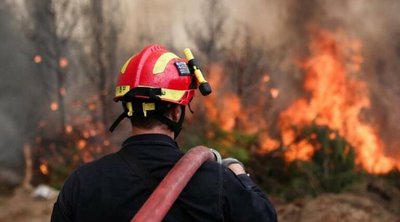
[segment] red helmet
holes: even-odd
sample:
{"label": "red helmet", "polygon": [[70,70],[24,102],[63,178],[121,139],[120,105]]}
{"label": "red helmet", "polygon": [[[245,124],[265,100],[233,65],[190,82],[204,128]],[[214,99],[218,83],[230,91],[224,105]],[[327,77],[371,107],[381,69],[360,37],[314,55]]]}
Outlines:
{"label": "red helmet", "polygon": [[137,115],[141,115],[145,117],[152,115],[161,122],[167,124],[169,128],[175,132],[175,137],[179,133],[184,117],[184,109],[179,122],[174,122],[161,114],[167,104],[172,103],[184,106],[190,103],[198,86],[203,95],[207,95],[211,93],[211,88],[203,76],[190,50],[185,48],[184,52],[187,59],[183,59],[168,51],[165,47],[158,45],[150,45],[145,48],[138,54],[131,57],[123,66],[120,73],[116,89],[116,94],[113,101],[123,101],[124,111],[111,127],[111,132],[123,118]]}
{"label": "red helmet", "polygon": [[[116,89],[115,101],[125,100],[134,101],[135,98],[142,99],[152,99],[157,97],[162,101],[183,105],[187,105],[191,100],[197,87],[197,81],[191,73],[187,64],[186,59],[183,59],[168,51],[165,47],[158,45],[150,45],[143,49],[140,53],[135,55],[128,59],[121,69]],[[128,96],[128,91],[130,95]]]}

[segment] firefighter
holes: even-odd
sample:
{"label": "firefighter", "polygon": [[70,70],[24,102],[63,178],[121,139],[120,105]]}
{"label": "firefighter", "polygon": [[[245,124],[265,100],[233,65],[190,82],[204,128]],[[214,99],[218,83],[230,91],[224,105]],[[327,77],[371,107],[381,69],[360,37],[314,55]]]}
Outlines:
{"label": "firefighter", "polygon": [[[122,119],[128,118],[132,125],[131,136],[123,142],[122,147],[119,151],[87,164],[82,165],[69,176],[60,192],[53,209],[51,221],[128,221],[133,217],[163,178],[174,165],[184,154],[179,148],[175,140],[181,130],[185,115],[185,109],[192,99],[196,89],[200,88],[203,95],[209,94],[211,89],[199,70],[189,50],[185,51],[187,59],[183,59],[168,51],[165,47],[158,45],[150,45],[137,54],[131,57],[122,67],[116,89],[116,95],[114,100],[122,102],[123,112],[112,126],[112,131]],[[235,159],[229,158],[224,160],[222,165],[216,162],[208,161],[202,165],[189,182],[163,220],[165,221],[277,221],[277,216],[274,208],[266,196],[251,179],[245,171],[242,163]]]}

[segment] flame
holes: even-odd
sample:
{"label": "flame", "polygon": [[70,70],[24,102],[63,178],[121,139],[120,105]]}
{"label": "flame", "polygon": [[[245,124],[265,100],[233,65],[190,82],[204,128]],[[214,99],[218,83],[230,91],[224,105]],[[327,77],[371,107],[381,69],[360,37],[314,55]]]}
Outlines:
{"label": "flame", "polygon": [[219,112],[217,106],[216,108],[217,95],[219,92],[219,88],[215,87],[219,85],[220,85],[222,73],[222,67],[215,65],[211,65],[209,68],[209,72],[210,74],[208,78],[209,83],[213,86],[213,91],[204,102],[205,108],[206,106],[207,117],[209,121],[213,122],[217,122],[218,120]]}
{"label": "flame", "polygon": [[221,128],[226,131],[231,131],[235,128],[238,115],[239,117],[241,107],[240,100],[238,96],[232,93],[226,92],[221,92],[222,89],[215,87],[221,85],[221,82],[223,74],[223,70],[221,66],[214,64],[209,67],[209,81],[212,86],[214,86],[213,93],[209,95],[205,101],[205,105],[207,112],[207,117],[209,121],[213,122],[218,123]]}
{"label": "flame", "polygon": [[[236,125],[236,121],[241,109],[240,100],[236,94],[230,93],[225,93],[221,92],[219,88],[214,87],[214,91],[205,101],[205,105],[207,112],[207,117],[209,121],[213,122],[218,123],[223,130],[228,131],[232,131]],[[216,86],[221,85],[223,71],[222,67],[215,64],[210,66],[209,71],[211,73],[209,76],[209,81],[212,86]]]}
{"label": "flame", "polygon": [[287,152],[284,153],[286,161],[292,161],[297,159],[306,161],[309,160],[314,152],[314,147],[306,141],[304,140],[303,140],[297,144],[295,144],[291,145],[291,148],[285,151]]}
{"label": "flame", "polygon": [[44,175],[48,175],[49,173],[48,165],[45,163],[41,163],[39,167],[40,172]]}
{"label": "flame", "polygon": [[270,76],[267,74],[265,74],[262,79],[262,82],[267,83],[270,81]]}
{"label": "flame", "polygon": [[105,146],[109,146],[110,145],[110,141],[108,140],[104,140],[103,145]]}
{"label": "flame", "polygon": [[219,121],[218,121],[221,125],[222,129],[229,132],[233,130],[236,125],[236,122],[239,115],[240,115],[241,109],[240,99],[236,95],[232,94],[226,94],[224,99],[222,101],[222,108],[219,113]]}
{"label": "flame", "polygon": [[86,152],[83,153],[82,158],[84,163],[90,162],[94,160],[93,155],[92,157],[91,153],[86,151]]}
{"label": "flame", "polygon": [[[332,33],[322,30],[315,29],[313,33],[313,37],[309,46],[311,54],[310,58],[299,64],[305,72],[304,90],[310,95],[309,99],[301,98],[296,101],[283,112],[280,114],[279,121],[283,142],[287,146],[294,141],[296,134],[291,127],[292,125],[303,126],[314,122],[318,125],[326,125],[333,129],[338,130],[340,136],[344,136],[356,150],[356,163],[360,165],[371,173],[386,173],[395,167],[400,168],[400,163],[396,163],[394,159],[387,157],[384,152],[384,145],[377,133],[377,129],[372,125],[361,120],[362,111],[370,107],[370,102],[366,83],[358,79],[356,75],[361,69],[363,58],[361,53],[362,45],[360,41],[351,39],[342,32]],[[300,144],[292,145],[285,155],[288,160],[299,159],[309,159],[313,152],[313,147],[304,140]],[[336,134],[329,137],[335,138]]]}
{"label": "flame", "polygon": [[264,132],[262,133],[260,133],[259,142],[260,140],[260,148],[259,152],[262,153],[267,153],[278,148],[280,144],[279,141],[273,139],[267,134],[269,133]]}
{"label": "flame", "polygon": [[37,64],[41,63],[42,61],[42,57],[40,55],[36,55],[33,57],[33,61]]}
{"label": "flame", "polygon": [[90,103],[88,104],[88,108],[91,112],[92,111],[96,110],[96,105],[94,103]]}
{"label": "flame", "polygon": [[66,89],[64,88],[60,88],[59,91],[60,95],[65,96],[66,94]]}
{"label": "flame", "polygon": [[66,68],[67,67],[69,63],[67,59],[65,57],[61,57],[59,60],[59,66],[62,68]]}
{"label": "flame", "polygon": [[[207,114],[207,120],[214,123],[217,123],[222,130],[230,132],[240,127],[240,129],[247,133],[254,133],[258,131],[261,125],[263,126],[257,118],[256,122],[250,117],[259,112],[255,109],[259,108],[258,104],[255,104],[250,107],[243,107],[240,97],[231,91],[224,91],[228,89],[223,88],[224,83],[222,81],[224,75],[222,66],[213,63],[209,68],[208,73],[209,78],[208,80],[213,87],[213,93],[208,96],[204,101]],[[265,81],[269,81],[269,76],[266,74],[259,83],[264,83]],[[212,132],[208,132],[206,136],[212,137]]]}
{"label": "flame", "polygon": [[50,110],[53,111],[57,111],[59,107],[57,102],[52,102],[50,105]]}
{"label": "flame", "polygon": [[79,150],[81,150],[85,148],[86,146],[86,140],[82,139],[80,139],[79,141],[78,139],[77,146]]}
{"label": "flame", "polygon": [[279,90],[274,88],[273,87],[270,91],[270,93],[273,99],[276,99],[277,98],[279,94]]}
{"label": "flame", "polygon": [[66,125],[68,126],[65,126],[65,132],[68,134],[72,133],[73,129],[74,128],[70,125]]}
{"label": "flame", "polygon": [[90,135],[89,131],[84,131],[83,134],[82,134],[85,139],[87,139],[91,136]]}
{"label": "flame", "polygon": [[[54,132],[53,124],[47,124],[48,119],[39,121],[37,125],[37,130],[40,130],[40,136],[36,136],[32,146],[40,152],[40,154],[44,154],[41,158],[38,168],[42,174],[52,174],[51,169],[55,166],[64,166],[69,169],[73,169],[83,162],[89,162],[101,156],[117,150],[118,147],[109,139],[103,122],[99,120],[97,110],[93,110],[93,112],[88,112],[89,104],[93,104],[94,107],[98,107],[99,101],[97,96],[89,96],[82,100],[76,99],[71,101],[67,104],[71,111],[67,118],[68,123],[63,130],[62,135],[60,131]],[[57,102],[50,103],[50,109],[54,111],[59,109]],[[60,88],[60,93],[62,94],[63,88]]]}

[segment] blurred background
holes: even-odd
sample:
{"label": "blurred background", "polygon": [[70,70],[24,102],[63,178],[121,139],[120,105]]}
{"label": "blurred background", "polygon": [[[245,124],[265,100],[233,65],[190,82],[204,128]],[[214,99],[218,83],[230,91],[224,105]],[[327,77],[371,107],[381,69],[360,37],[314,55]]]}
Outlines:
{"label": "blurred background", "polygon": [[204,98],[198,93],[192,104],[193,114],[189,114],[178,142],[185,151],[195,145],[201,144],[218,149],[224,156],[234,156],[244,162],[253,178],[271,198],[277,209],[280,221],[337,221],[339,217],[344,221],[400,221],[400,72],[400,2],[396,0],[369,1],[357,0],[344,1],[312,0],[255,0],[249,1],[229,0],[183,1],[161,0],[118,0],[114,1],[92,0],[2,0],[0,7],[0,221],[48,221],[57,191],[71,171],[80,164],[92,161],[108,153],[118,150],[120,145],[129,135],[129,124],[127,120],[111,135],[107,129],[121,111],[120,105],[113,102],[114,88],[120,68],[126,60],[145,46],[152,43],[162,44],[183,58],[183,49],[189,47],[200,61],[207,79],[213,87],[213,94]]}

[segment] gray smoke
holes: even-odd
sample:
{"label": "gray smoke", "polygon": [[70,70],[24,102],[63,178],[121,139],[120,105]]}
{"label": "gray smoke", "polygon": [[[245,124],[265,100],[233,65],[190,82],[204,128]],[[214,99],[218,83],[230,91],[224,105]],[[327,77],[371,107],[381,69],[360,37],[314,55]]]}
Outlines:
{"label": "gray smoke", "polygon": [[[367,110],[362,118],[374,125],[378,126],[379,132],[386,146],[387,155],[393,155],[400,156],[400,143],[398,138],[400,134],[400,90],[398,86],[400,82],[400,65],[399,61],[400,57],[400,40],[398,37],[400,33],[400,16],[397,15],[400,8],[400,2],[395,0],[373,1],[351,0],[353,1],[320,1],[309,0],[305,1],[289,1],[287,20],[292,22],[288,28],[295,31],[295,36],[308,36],[301,27],[311,22],[329,30],[343,29],[347,34],[353,38],[359,39],[362,43],[362,53],[364,57],[360,78],[368,83],[371,102],[371,108]],[[300,19],[296,19],[291,15],[300,15]]]}
{"label": "gray smoke", "polygon": [[33,71],[32,62],[29,52],[29,46],[20,32],[18,23],[12,12],[12,8],[6,3],[2,2],[0,6],[0,97],[0,181],[13,184],[20,179],[23,172],[23,167],[24,161],[22,153],[23,144],[30,143],[34,132],[33,123],[37,116],[37,112],[40,108],[40,103],[37,102],[40,98],[38,93],[40,90],[35,83],[35,75],[38,74]]}
{"label": "gray smoke", "polygon": [[[278,100],[273,102],[267,113],[270,128],[276,128],[277,114],[297,98],[304,95],[301,88],[303,74],[293,62],[299,58],[306,58],[308,51],[307,46],[310,39],[310,26],[314,25],[332,31],[341,29],[352,38],[359,39],[362,44],[362,52],[364,59],[360,75],[360,79],[368,83],[371,102],[371,107],[359,117],[377,127],[385,146],[387,155],[400,157],[400,105],[400,74],[400,18],[398,14],[400,7],[400,2],[396,0],[370,1],[356,0],[347,1],[309,0],[300,1],[288,0],[283,1],[261,0],[236,4],[229,3],[229,8],[234,12],[233,16],[255,30],[254,34],[265,36],[265,47],[270,50],[271,56],[267,62],[272,63],[270,75],[272,83],[283,92]],[[231,25],[238,23],[231,21]]]}
{"label": "gray smoke", "polygon": [[[279,112],[289,105],[297,98],[304,95],[302,90],[303,72],[293,63],[297,59],[306,57],[308,52],[307,45],[310,39],[309,28],[312,24],[332,31],[341,29],[351,37],[362,41],[364,61],[360,78],[368,83],[371,102],[371,108],[365,111],[362,118],[377,126],[382,139],[386,145],[386,150],[389,155],[399,154],[400,143],[398,138],[400,134],[400,89],[398,85],[400,81],[400,37],[400,17],[398,13],[400,9],[400,1],[396,0],[369,1],[357,0],[346,1],[310,0],[297,1],[292,0],[256,0],[252,1],[222,1],[225,7],[222,12],[225,16],[225,35],[220,37],[226,43],[225,48],[235,48],[228,43],[230,39],[236,37],[238,31],[250,31],[255,39],[264,39],[263,47],[270,53],[265,60],[269,65],[271,80],[271,85],[281,90],[280,98],[272,102],[265,114],[270,128],[277,128],[276,121]],[[161,1],[160,0],[146,1],[146,6],[143,11],[137,10],[142,1],[134,5],[127,15],[134,21],[141,21],[140,24],[147,24],[145,29],[132,28],[132,24],[128,22],[124,32],[132,34],[144,31],[151,36],[153,41],[165,44],[173,43],[176,49],[194,45],[192,41],[185,31],[184,25],[195,26],[205,20],[204,6],[208,1],[199,2],[194,0],[176,4],[169,0]],[[121,41],[127,43],[127,50],[135,48],[129,44],[143,45],[143,42],[132,41],[132,35],[124,34]],[[248,30],[240,30],[243,25]]]}
{"label": "gray smoke", "polygon": [[344,8],[335,10],[336,16],[341,18],[341,22],[345,25],[346,29],[363,42],[363,53],[365,57],[363,65],[363,79],[369,83],[370,96],[372,103],[370,111],[372,117],[371,122],[379,126],[379,132],[386,145],[387,155],[396,155],[399,159],[400,155],[400,143],[399,139],[400,133],[400,89],[398,85],[400,82],[400,37],[400,17],[398,13],[400,9],[400,2],[395,0],[376,1],[368,2],[357,0],[353,0]]}

